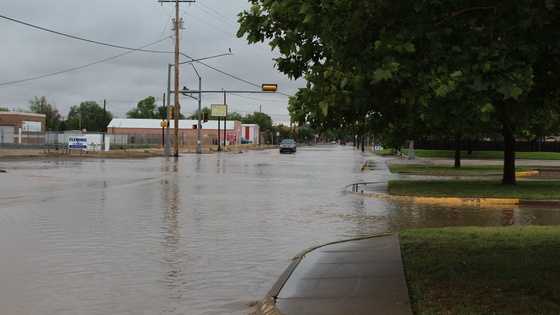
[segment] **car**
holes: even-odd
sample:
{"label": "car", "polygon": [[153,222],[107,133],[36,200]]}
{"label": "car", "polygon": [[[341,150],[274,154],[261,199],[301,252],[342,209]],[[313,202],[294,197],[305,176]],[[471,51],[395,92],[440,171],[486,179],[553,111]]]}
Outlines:
{"label": "car", "polygon": [[282,140],[279,146],[279,149],[280,153],[296,153],[297,149],[297,146],[295,140],[291,139],[286,139]]}

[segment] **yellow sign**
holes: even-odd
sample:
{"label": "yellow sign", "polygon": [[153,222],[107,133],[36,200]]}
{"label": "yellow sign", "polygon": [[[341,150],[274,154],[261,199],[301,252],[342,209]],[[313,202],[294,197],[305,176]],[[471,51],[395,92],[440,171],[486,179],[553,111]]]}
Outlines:
{"label": "yellow sign", "polygon": [[216,117],[226,117],[227,115],[227,105],[225,104],[212,104],[211,107],[211,116]]}
{"label": "yellow sign", "polygon": [[162,128],[167,128],[168,126],[168,125],[166,120],[162,120],[160,124]]}

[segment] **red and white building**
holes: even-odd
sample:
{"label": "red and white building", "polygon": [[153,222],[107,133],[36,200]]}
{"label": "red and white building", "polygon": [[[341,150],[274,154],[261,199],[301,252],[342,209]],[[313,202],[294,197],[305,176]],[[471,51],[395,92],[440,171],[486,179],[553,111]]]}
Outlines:
{"label": "red and white building", "polygon": [[[157,119],[121,119],[117,118],[112,120],[107,127],[107,133],[121,139],[126,139],[124,144],[157,144],[161,143],[163,130],[161,126],[161,120]],[[192,145],[196,144],[197,138],[197,127],[198,121],[194,120],[179,120],[179,142],[183,145]],[[209,121],[202,124],[202,145],[217,144],[218,136],[218,121]],[[228,144],[237,144],[241,143],[242,124],[238,121],[226,121],[226,138]],[[223,141],[224,129],[224,122],[220,121],[220,140]],[[174,125],[174,121],[171,119],[169,134],[173,136]]]}

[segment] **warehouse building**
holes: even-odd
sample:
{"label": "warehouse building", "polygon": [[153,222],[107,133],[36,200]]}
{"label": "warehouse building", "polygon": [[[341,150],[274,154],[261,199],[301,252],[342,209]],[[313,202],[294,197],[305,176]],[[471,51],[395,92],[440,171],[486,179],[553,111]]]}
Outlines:
{"label": "warehouse building", "polygon": [[44,114],[40,114],[20,112],[0,112],[0,144],[40,144],[44,142],[44,133],[46,129],[46,117]]}
{"label": "warehouse building", "polygon": [[[161,125],[162,121],[158,119],[113,119],[108,126],[107,133],[114,139],[110,140],[115,144],[162,144],[163,130]],[[196,144],[197,134],[197,126],[198,122],[195,120],[179,120],[179,144],[190,145]],[[201,137],[203,145],[217,144],[218,140],[218,121],[202,122],[202,128]],[[227,121],[226,126],[226,138],[228,144],[237,144],[241,143],[242,124],[238,121]],[[223,142],[223,133],[224,121],[220,122],[220,138]],[[170,120],[170,135],[173,135],[174,125],[174,121]]]}

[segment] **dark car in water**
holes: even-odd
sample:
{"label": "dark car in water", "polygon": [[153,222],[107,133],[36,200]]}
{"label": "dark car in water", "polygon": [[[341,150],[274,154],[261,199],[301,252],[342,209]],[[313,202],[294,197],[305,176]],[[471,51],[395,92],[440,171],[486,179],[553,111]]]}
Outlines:
{"label": "dark car in water", "polygon": [[297,146],[295,140],[291,139],[286,139],[282,140],[279,146],[279,149],[280,153],[296,153],[297,149]]}

